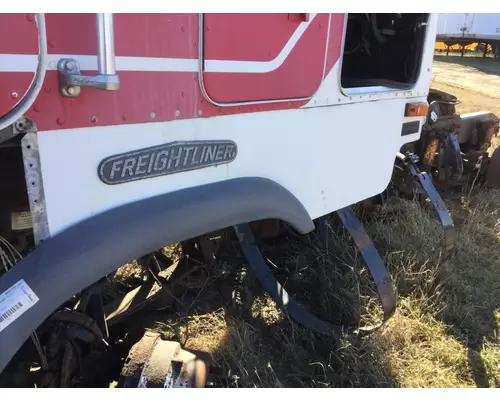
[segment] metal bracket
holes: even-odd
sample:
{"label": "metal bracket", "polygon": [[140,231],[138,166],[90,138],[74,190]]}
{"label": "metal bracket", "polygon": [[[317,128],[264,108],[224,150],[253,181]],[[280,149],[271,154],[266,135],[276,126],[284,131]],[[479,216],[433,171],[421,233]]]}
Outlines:
{"label": "metal bracket", "polygon": [[21,141],[26,182],[29,201],[33,225],[33,229],[35,244],[38,244],[50,236],[48,225],[41,169],[41,166],[36,133],[29,132],[25,135]]}
{"label": "metal bracket", "polygon": [[407,154],[397,153],[397,158],[404,162],[413,177],[417,179],[423,189],[431,201],[435,210],[439,217],[444,229],[444,240],[443,244],[444,260],[447,260],[450,256],[455,246],[456,240],[456,234],[452,218],[451,217],[443,200],[432,183],[432,177],[425,172],[420,171],[416,165],[419,160],[418,156],[412,153]]}
{"label": "metal bracket", "polygon": [[233,226],[243,252],[261,285],[282,310],[304,327],[320,334],[330,336],[338,340],[343,332],[352,333],[370,332],[379,328],[393,315],[396,308],[396,297],[392,289],[390,277],[378,253],[360,221],[353,214],[349,207],[336,211],[342,222],[353,238],[372,276],[381,301],[384,314],[383,320],[379,324],[357,328],[339,325],[320,319],[289,295],[276,279],[269,268],[266,261],[248,224],[242,224]]}
{"label": "metal bracket", "polygon": [[98,75],[82,75],[77,61],[73,59],[60,59],[58,63],[60,94],[65,97],[75,97],[80,96],[80,87],[89,87],[101,90],[114,91],[118,90],[120,85],[120,81],[115,69],[114,41],[113,24],[113,14],[96,14],[97,46],[98,50],[97,55],[98,71]]}

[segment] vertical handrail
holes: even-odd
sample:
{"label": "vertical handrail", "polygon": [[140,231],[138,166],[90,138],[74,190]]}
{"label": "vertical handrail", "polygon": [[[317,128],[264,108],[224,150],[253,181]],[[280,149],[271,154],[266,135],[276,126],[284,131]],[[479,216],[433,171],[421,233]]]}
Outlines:
{"label": "vertical handrail", "polygon": [[96,16],[97,49],[98,74],[109,75],[115,75],[115,65],[114,40],[113,13],[97,13]]}
{"label": "vertical handrail", "polygon": [[97,75],[82,75],[77,61],[73,59],[60,59],[58,63],[59,77],[60,84],[59,89],[62,96],[69,97],[76,97],[80,95],[80,87],[92,87],[100,90],[115,91],[119,89],[120,83],[119,77],[116,73],[115,62],[114,37],[113,13],[96,13],[96,20],[97,56]]}

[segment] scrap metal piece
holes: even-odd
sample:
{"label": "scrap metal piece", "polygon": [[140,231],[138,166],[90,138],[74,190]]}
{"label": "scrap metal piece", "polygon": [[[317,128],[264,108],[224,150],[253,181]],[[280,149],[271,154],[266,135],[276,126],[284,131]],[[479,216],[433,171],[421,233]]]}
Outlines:
{"label": "scrap metal piece", "polygon": [[443,142],[444,152],[444,162],[447,168],[447,174],[451,182],[455,182],[459,180],[462,176],[463,172],[463,160],[460,147],[458,140],[457,132],[455,131],[449,133],[446,137]]}
{"label": "scrap metal piece", "polygon": [[104,309],[106,317],[106,322],[108,327],[119,323],[147,307],[149,307],[159,303],[164,307],[174,303],[174,297],[165,290],[156,282],[151,280],[127,293],[124,297],[106,305]]}
{"label": "scrap metal piece", "polygon": [[333,337],[338,340],[343,332],[350,333],[369,332],[381,327],[394,313],[396,306],[396,300],[388,274],[381,259],[359,220],[352,213],[348,207],[338,211],[340,218],[353,237],[356,244],[359,248],[375,282],[376,289],[382,302],[384,317],[381,323],[369,326],[355,328],[332,323],[319,318],[309,311],[292,297],[287,292],[276,279],[269,268],[265,259],[248,224],[242,224],[234,226],[235,233],[240,243],[243,252],[261,285],[270,295],[280,308],[301,325],[317,333]]}
{"label": "scrap metal piece", "polygon": [[118,387],[127,388],[137,387],[142,388],[202,388],[206,386],[210,367],[213,363],[212,357],[209,353],[200,351],[183,349],[178,342],[165,340],[157,332],[146,332],[142,339],[131,348],[119,379]]}
{"label": "scrap metal piece", "polygon": [[500,189],[500,147],[497,147],[489,159],[486,171],[486,174],[485,178],[487,185],[495,188]]}
{"label": "scrap metal piece", "polygon": [[26,184],[32,220],[35,244],[37,245],[50,237],[47,216],[46,207],[40,158],[36,133],[32,132],[28,132],[21,141]]}
{"label": "scrap metal piece", "polygon": [[443,200],[432,183],[432,178],[425,172],[420,171],[416,165],[419,160],[417,156],[411,153],[405,155],[399,152],[397,156],[408,168],[412,176],[417,179],[423,189],[431,201],[434,208],[438,215],[444,230],[444,240],[442,244],[444,255],[444,260],[447,260],[450,256],[455,246],[456,240],[456,234],[453,221]]}
{"label": "scrap metal piece", "polygon": [[383,313],[383,320],[378,324],[359,328],[360,331],[373,331],[381,326],[394,314],[397,304],[396,296],[392,288],[391,280],[388,272],[372,241],[363,227],[362,223],[356,217],[353,213],[350,207],[346,207],[337,211],[337,214],[352,237],[362,256],[371,274],[382,305]]}

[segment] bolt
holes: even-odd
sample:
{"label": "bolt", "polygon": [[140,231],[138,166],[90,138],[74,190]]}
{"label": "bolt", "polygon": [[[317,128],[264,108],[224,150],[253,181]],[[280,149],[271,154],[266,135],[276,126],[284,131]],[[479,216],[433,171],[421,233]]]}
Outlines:
{"label": "bolt", "polygon": [[198,115],[201,116],[202,114],[202,110],[198,110]]}
{"label": "bolt", "polygon": [[71,60],[65,62],[65,68],[70,71],[74,69],[76,66],[75,62]]}
{"label": "bolt", "polygon": [[26,20],[29,22],[33,22],[35,18],[34,14],[27,14],[26,16]]}
{"label": "bolt", "polygon": [[16,99],[18,97],[18,93],[16,92],[12,92],[11,94],[11,98],[14,99]]}
{"label": "bolt", "polygon": [[154,119],[156,116],[155,112],[151,112],[149,116],[150,116],[151,119]]}
{"label": "bolt", "polygon": [[181,116],[180,115],[180,111],[178,110],[176,110],[175,115],[177,117]]}
{"label": "bolt", "polygon": [[67,88],[68,94],[72,96],[76,96],[78,93],[78,88],[75,86],[70,86]]}
{"label": "bolt", "polygon": [[59,125],[63,125],[65,122],[66,121],[62,118],[57,118],[57,124]]}
{"label": "bolt", "polygon": [[93,123],[97,123],[99,121],[97,116],[92,116],[91,118],[91,122]]}

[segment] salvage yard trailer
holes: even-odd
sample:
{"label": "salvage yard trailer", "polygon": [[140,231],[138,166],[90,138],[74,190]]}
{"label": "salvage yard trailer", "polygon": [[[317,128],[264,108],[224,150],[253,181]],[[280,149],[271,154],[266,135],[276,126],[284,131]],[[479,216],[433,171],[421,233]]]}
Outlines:
{"label": "salvage yard trailer", "polygon": [[[0,276],[0,372],[7,373],[20,358],[20,350],[33,343],[38,352],[31,360],[40,364],[43,374],[38,386],[75,386],[84,372],[80,364],[91,352],[114,349],[113,324],[147,308],[147,304],[132,308],[140,287],[129,293],[116,305],[103,303],[102,281],[120,266],[135,259],[159,261],[157,249],[175,243],[195,243],[208,269],[213,261],[213,247],[208,233],[231,228],[257,278],[276,303],[297,322],[320,334],[333,337],[376,329],[394,313],[396,301],[388,271],[350,206],[386,192],[396,165],[430,198],[445,229],[444,252],[449,256],[454,246],[454,225],[431,180],[456,181],[468,166],[488,165],[483,147],[498,130],[498,119],[487,112],[465,118],[454,113],[455,98],[429,90],[437,22],[434,14],[0,14],[0,46],[0,235],[5,272]],[[378,326],[348,326],[323,320],[289,296],[273,275],[259,245],[259,233],[280,234],[282,225],[299,237],[317,229],[324,236],[326,222],[337,217],[352,236],[372,274],[385,317]],[[131,348],[119,379],[120,387],[205,386],[211,365],[209,353],[193,352],[153,334],[147,334]],[[169,288],[173,281],[149,270],[153,281]],[[463,149],[472,139],[476,158],[472,164]]]}

